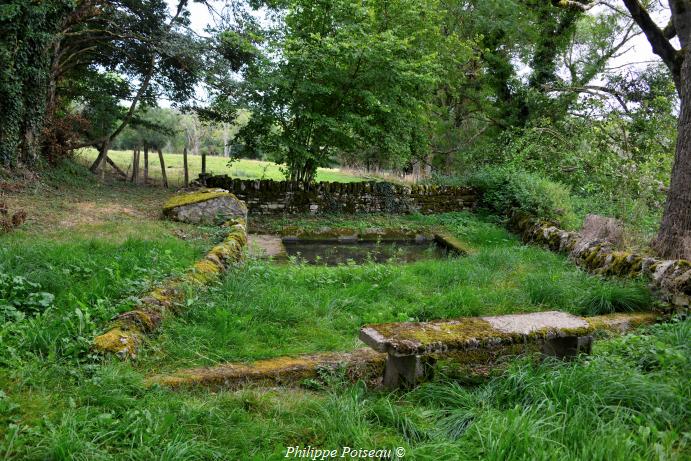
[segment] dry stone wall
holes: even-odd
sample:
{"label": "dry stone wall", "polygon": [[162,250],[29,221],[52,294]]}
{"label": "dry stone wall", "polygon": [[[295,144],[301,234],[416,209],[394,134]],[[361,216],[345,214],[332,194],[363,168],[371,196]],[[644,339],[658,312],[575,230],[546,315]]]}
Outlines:
{"label": "dry stone wall", "polygon": [[532,216],[521,213],[515,213],[510,220],[510,227],[522,236],[525,241],[545,245],[553,251],[565,253],[578,265],[591,272],[604,275],[613,275],[626,277],[645,276],[650,279],[652,288],[662,300],[677,308],[688,309],[691,301],[691,262],[684,260],[664,260],[634,253],[617,250],[614,244],[606,240],[597,238],[587,238],[576,232],[571,232],[560,229],[552,223],[536,219]]}
{"label": "dry stone wall", "polygon": [[408,213],[417,212],[428,214],[465,210],[474,208],[476,201],[476,194],[472,189],[464,187],[421,185],[406,186],[385,182],[360,182],[348,183],[322,182],[306,186],[301,183],[285,181],[261,180],[244,180],[223,175],[206,177],[204,181],[208,187],[225,189],[247,203],[250,214],[339,213]]}

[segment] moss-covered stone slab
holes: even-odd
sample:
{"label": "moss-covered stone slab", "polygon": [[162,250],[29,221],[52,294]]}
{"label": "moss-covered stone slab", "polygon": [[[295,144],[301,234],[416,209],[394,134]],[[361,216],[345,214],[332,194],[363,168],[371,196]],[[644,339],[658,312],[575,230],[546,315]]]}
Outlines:
{"label": "moss-covered stone slab", "polygon": [[184,388],[201,386],[215,388],[237,388],[247,384],[282,385],[296,384],[303,380],[318,377],[320,370],[344,367],[348,376],[353,380],[370,378],[374,376],[380,376],[384,367],[385,355],[366,349],[361,349],[346,353],[327,353],[293,357],[281,357],[249,363],[231,363],[218,366],[183,370],[170,374],[155,375],[145,380],[148,386],[159,385],[172,388]]}
{"label": "moss-covered stone slab", "polygon": [[163,214],[173,220],[196,224],[220,224],[232,220],[247,220],[247,205],[234,195],[223,189],[201,189],[196,191],[178,194],[170,198],[163,206]]}
{"label": "moss-covered stone slab", "polygon": [[472,248],[464,242],[447,232],[441,231],[437,231],[434,235],[434,239],[437,244],[445,248],[450,251],[459,255],[467,255],[473,252]]}
{"label": "moss-covered stone slab", "polygon": [[415,355],[423,355],[486,348],[492,348],[517,343],[542,342],[556,338],[586,336],[599,329],[615,330],[625,328],[629,325],[639,325],[645,322],[652,323],[657,317],[653,314],[634,314],[627,318],[625,314],[620,314],[616,317],[595,317],[588,319],[557,311],[486,317],[474,317],[428,322],[389,323],[364,326],[360,332],[360,339],[378,352],[384,352],[396,357]]}

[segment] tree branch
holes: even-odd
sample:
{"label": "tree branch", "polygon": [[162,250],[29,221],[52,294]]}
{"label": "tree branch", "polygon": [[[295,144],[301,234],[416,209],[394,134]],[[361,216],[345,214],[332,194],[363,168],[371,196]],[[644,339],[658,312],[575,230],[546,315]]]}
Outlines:
{"label": "tree branch", "polygon": [[679,88],[680,78],[681,62],[679,53],[671,44],[663,32],[652,19],[647,11],[642,5],[639,0],[623,0],[624,3],[634,20],[643,31],[652,47],[654,53],[658,55],[668,67],[674,79],[676,87]]}

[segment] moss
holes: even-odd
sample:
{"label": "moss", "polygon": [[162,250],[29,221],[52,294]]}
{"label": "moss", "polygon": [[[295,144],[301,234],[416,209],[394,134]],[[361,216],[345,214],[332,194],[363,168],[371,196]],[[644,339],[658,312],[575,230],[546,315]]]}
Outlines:
{"label": "moss", "polygon": [[681,259],[676,262],[677,267],[681,269],[686,269],[691,268],[691,261],[685,260],[686,259]]}
{"label": "moss", "polygon": [[467,255],[471,254],[475,251],[469,246],[454,236],[446,232],[441,231],[434,234],[434,240],[439,244],[443,246],[452,251],[461,255]]}
{"label": "moss", "polygon": [[114,328],[94,339],[93,346],[94,350],[101,353],[109,353],[116,354],[122,358],[135,357],[137,348],[141,341],[142,333],[137,330],[124,330],[120,328]]}
{"label": "moss", "polygon": [[129,329],[137,329],[146,332],[152,331],[158,327],[162,319],[162,312],[151,309],[138,309],[121,314],[118,318],[118,323],[121,325],[136,325],[136,327]]}
{"label": "moss", "polygon": [[163,208],[164,212],[168,211],[181,206],[189,205],[206,201],[216,198],[226,196],[236,198],[234,195],[226,191],[211,189],[200,189],[200,190],[190,193],[179,194],[172,197],[164,204]]}
{"label": "moss", "polygon": [[381,376],[385,359],[385,354],[380,354],[367,349],[361,349],[348,353],[328,353],[296,357],[280,357],[249,363],[230,363],[211,368],[203,368],[183,370],[171,375],[159,375],[150,377],[146,381],[146,386],[161,385],[175,388],[195,386],[228,387],[235,387],[251,382],[255,383],[282,384],[297,383],[307,378],[317,377],[322,369],[332,369],[339,366],[345,366],[348,374],[353,380]]}
{"label": "moss", "polygon": [[631,275],[640,271],[642,258],[638,257],[636,261],[631,259],[632,253],[616,251],[610,254],[611,261],[607,267],[602,269],[606,272],[613,275],[623,275],[621,276]]}
{"label": "moss", "polygon": [[397,353],[404,354],[431,352],[440,349],[464,349],[473,348],[492,343],[497,344],[511,341],[513,335],[499,332],[488,322],[480,318],[464,318],[451,321],[430,322],[422,323],[390,323],[366,326],[375,330],[385,338],[392,338],[392,347]]}
{"label": "moss", "polygon": [[618,333],[624,333],[640,326],[652,324],[660,320],[660,315],[653,312],[646,312],[642,313],[618,313],[589,317],[585,318],[592,329],[596,331],[602,331]]}

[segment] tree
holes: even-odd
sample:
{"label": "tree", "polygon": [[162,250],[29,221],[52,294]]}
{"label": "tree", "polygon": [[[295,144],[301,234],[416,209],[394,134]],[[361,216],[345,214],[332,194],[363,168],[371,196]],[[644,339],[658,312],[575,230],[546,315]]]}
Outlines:
{"label": "tree", "polygon": [[0,5],[0,84],[0,163],[6,166],[14,166],[19,162],[31,164],[39,157],[41,135],[44,124],[51,70],[50,48],[54,38],[60,29],[64,18],[76,9],[74,2],[67,0],[44,2],[28,2],[24,0],[7,0]]}
{"label": "tree", "polygon": [[[42,152],[44,158],[54,159],[77,147],[98,146],[100,153],[91,170],[96,170],[107,156],[108,147],[133,118],[140,103],[154,105],[158,96],[164,95],[174,101],[183,101],[192,94],[200,65],[197,38],[186,30],[188,0],[178,0],[174,14],[169,14],[167,0],[58,0],[35,2],[14,0],[0,4],[0,54],[3,64],[0,76],[0,94],[3,100],[3,110],[0,114],[0,157],[5,164],[12,164],[19,160],[29,163],[35,162]],[[88,115],[94,126],[72,123],[73,119],[85,122],[86,118],[75,112],[75,108],[83,115]],[[122,100],[130,102],[128,108],[119,107]]]}
{"label": "tree", "polygon": [[[638,0],[623,0],[624,5],[647,38],[654,53],[658,55],[670,70],[680,99],[680,108],[677,141],[669,188],[659,231],[654,244],[655,249],[663,256],[673,258],[685,257],[691,259],[691,0],[669,0],[671,15],[670,23],[663,28],[659,27],[652,18],[648,9]],[[585,3],[562,0],[561,3],[571,7],[583,10],[589,9],[600,3],[599,1]],[[679,37],[680,49],[675,49],[670,40],[675,37]]]}
{"label": "tree", "polygon": [[249,28],[224,31],[220,37],[221,43],[234,51],[233,56],[245,55],[245,65],[241,66],[244,80],[238,83],[239,91],[218,95],[216,107],[244,108],[251,112],[250,120],[238,133],[248,150],[270,152],[276,162],[287,164],[287,176],[292,180],[311,183],[318,167],[329,165],[336,153],[364,151],[367,147],[377,150],[383,158],[400,165],[426,147],[425,136],[419,134],[427,129],[429,98],[435,85],[437,67],[432,45],[439,36],[435,3],[408,0],[359,2],[344,1],[320,2],[293,0],[281,4],[275,27],[255,32]]}

